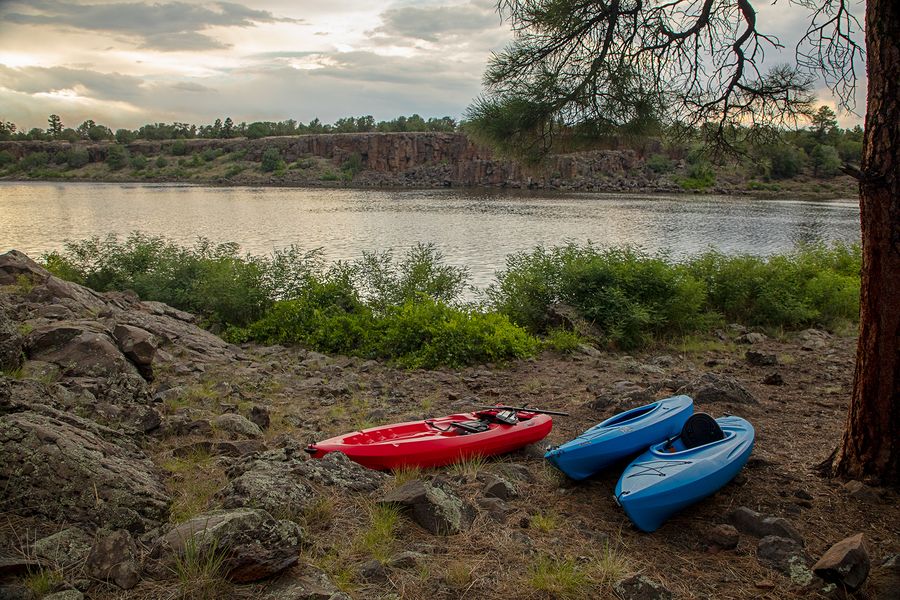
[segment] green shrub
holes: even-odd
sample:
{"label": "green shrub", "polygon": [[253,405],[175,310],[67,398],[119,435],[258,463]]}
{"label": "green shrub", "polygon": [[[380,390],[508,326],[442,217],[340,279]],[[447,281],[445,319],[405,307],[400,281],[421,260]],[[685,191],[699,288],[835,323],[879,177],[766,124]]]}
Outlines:
{"label": "green shrub", "polygon": [[172,155],[177,156],[184,156],[187,151],[187,143],[183,140],[180,139],[173,142],[170,149]]}
{"label": "green shrub", "polygon": [[109,147],[107,154],[106,161],[105,161],[109,168],[113,170],[118,170],[127,165],[129,159],[127,149],[123,146],[118,144],[114,144]]}
{"label": "green shrub", "polygon": [[266,149],[263,153],[261,160],[261,169],[265,172],[271,172],[277,169],[284,169],[284,161],[282,160],[280,152],[277,148],[272,147]]}
{"label": "green shrub", "polygon": [[158,156],[155,162],[156,166],[156,167],[161,169],[166,167],[167,165],[168,167],[168,160],[163,156]]}
{"label": "green shrub", "polygon": [[580,335],[576,332],[562,328],[553,328],[548,331],[546,336],[543,341],[543,346],[564,354],[570,354],[577,350],[584,342]]}
{"label": "green shrub", "polygon": [[653,154],[645,162],[647,168],[656,173],[664,173],[671,172],[674,168],[671,160],[667,155],[661,154]]}
{"label": "green shrub", "polygon": [[230,165],[226,170],[223,177],[229,178],[233,177],[239,174],[246,169],[244,166],[238,165]]}
{"label": "green shrub", "polygon": [[66,153],[67,163],[70,168],[81,168],[88,164],[90,157],[87,150],[79,149],[71,149]]}
{"label": "green shrub", "polygon": [[837,149],[829,145],[816,145],[813,149],[810,155],[810,163],[813,169],[814,175],[818,177],[828,178],[833,177],[839,174],[842,162]]}
{"label": "green shrub", "polygon": [[130,165],[133,169],[138,170],[145,169],[148,163],[148,159],[142,155],[137,155],[132,157],[130,161]]}
{"label": "green shrub", "polygon": [[24,156],[19,162],[19,167],[23,170],[27,171],[35,168],[48,166],[49,160],[49,155],[45,152],[34,152]]}
{"label": "green shrub", "polygon": [[16,161],[15,157],[7,150],[2,150],[4,151],[0,151],[0,168],[2,168],[15,163]]}
{"label": "green shrub", "polygon": [[770,174],[772,178],[779,179],[786,179],[794,177],[800,173],[806,160],[806,156],[803,150],[791,145],[781,144],[768,147],[764,149],[770,163]]}
{"label": "green shrub", "polygon": [[340,176],[332,171],[327,171],[321,175],[320,180],[325,181],[336,181],[340,180]]}
{"label": "green shrub", "polygon": [[350,179],[362,170],[363,166],[362,158],[359,153],[352,153],[342,165],[341,167],[344,172],[349,174]]}
{"label": "green shrub", "polygon": [[686,173],[687,177],[680,179],[678,182],[681,187],[686,190],[703,190],[708,188],[714,184],[716,179],[715,171],[707,162],[697,162],[689,165]]}
{"label": "green shrub", "polygon": [[199,154],[205,162],[210,162],[216,159],[220,156],[222,151],[212,148],[208,148]]}

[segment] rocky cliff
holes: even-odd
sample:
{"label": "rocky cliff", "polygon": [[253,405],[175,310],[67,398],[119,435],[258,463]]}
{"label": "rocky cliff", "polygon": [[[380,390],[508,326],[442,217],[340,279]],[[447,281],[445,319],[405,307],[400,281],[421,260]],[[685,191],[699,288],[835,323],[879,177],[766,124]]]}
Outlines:
{"label": "rocky cliff", "polygon": [[[488,148],[477,144],[463,133],[361,133],[357,134],[326,134],[254,139],[202,139],[184,140],[184,156],[188,158],[208,150],[242,154],[244,160],[258,163],[266,149],[276,148],[287,163],[313,157],[330,162],[336,170],[352,157],[358,156],[362,168],[353,181],[356,186],[490,187],[572,189],[643,189],[652,184],[661,189],[677,189],[669,183],[649,181],[642,168],[643,159],[635,150],[606,150],[554,156],[539,168],[526,168],[515,162],[496,158]],[[55,157],[77,147],[86,150],[92,163],[104,161],[111,143],[28,142],[0,142],[0,151],[7,151],[17,159],[35,152],[46,152],[53,163]],[[127,147],[130,156],[171,156],[174,141],[142,141],[130,143]]]}

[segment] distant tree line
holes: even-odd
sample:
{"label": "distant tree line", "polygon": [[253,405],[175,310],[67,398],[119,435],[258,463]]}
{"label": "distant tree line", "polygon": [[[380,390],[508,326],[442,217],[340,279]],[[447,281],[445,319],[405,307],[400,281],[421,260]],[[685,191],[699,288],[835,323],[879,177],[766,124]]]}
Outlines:
{"label": "distant tree line", "polygon": [[114,132],[108,127],[89,119],[75,128],[66,127],[58,114],[50,114],[47,129],[33,128],[27,131],[19,130],[14,123],[0,119],[0,140],[64,140],[69,142],[114,140],[122,145],[139,139],[148,140],[190,139],[200,138],[211,139],[223,139],[244,137],[252,139],[271,136],[290,136],[306,134],[338,133],[397,132],[453,132],[458,130],[458,122],[449,116],[426,119],[417,114],[403,116],[387,121],[376,121],[372,115],[340,118],[332,124],[324,124],[317,118],[306,124],[290,119],[278,122],[264,121],[234,123],[231,118],[217,119],[211,124],[199,126],[182,122],[146,124],[135,130],[118,129]]}

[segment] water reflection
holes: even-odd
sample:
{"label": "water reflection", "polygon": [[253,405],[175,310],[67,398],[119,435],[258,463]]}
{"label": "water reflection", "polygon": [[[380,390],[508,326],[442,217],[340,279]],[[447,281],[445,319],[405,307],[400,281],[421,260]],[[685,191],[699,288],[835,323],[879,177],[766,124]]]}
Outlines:
{"label": "water reflection", "polygon": [[550,245],[570,241],[638,245],[650,251],[663,250],[678,258],[714,246],[727,253],[769,254],[790,249],[795,243],[840,240],[853,243],[859,236],[859,206],[855,199],[828,202],[783,200],[771,201],[712,196],[517,193],[461,190],[366,190],[267,188],[223,188],[157,184],[5,183],[0,184],[0,251],[16,248],[33,255],[63,247],[64,241],[111,233],[126,234],[134,229],[165,236],[187,245],[202,235],[216,242],[236,241],[248,252],[260,254],[295,243],[305,248],[321,247],[328,260],[357,258],[363,250],[406,247],[417,242],[436,242],[451,263],[470,266],[476,285],[488,284],[508,254],[541,244]]}

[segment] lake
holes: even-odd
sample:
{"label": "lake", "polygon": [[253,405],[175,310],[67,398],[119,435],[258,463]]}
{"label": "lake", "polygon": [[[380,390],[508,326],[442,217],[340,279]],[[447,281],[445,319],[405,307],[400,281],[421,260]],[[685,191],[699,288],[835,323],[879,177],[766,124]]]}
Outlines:
{"label": "lake", "polygon": [[612,245],[630,244],[683,257],[713,246],[726,253],[768,254],[790,250],[796,243],[819,241],[857,242],[860,238],[858,199],[824,201],[766,200],[727,196],[592,194],[449,189],[431,190],[372,190],[189,186],[185,185],[16,182],[1,182],[0,187],[0,253],[15,248],[37,258],[43,252],[62,249],[65,241],[112,233],[123,235],[135,230],[162,235],[189,246],[201,235],[215,242],[237,241],[245,252],[262,255],[294,243],[306,249],[321,247],[329,260],[358,258],[364,250],[403,249],[417,242],[434,242],[450,263],[470,267],[473,283],[481,287],[489,283],[507,255],[542,244],[551,245],[572,241]]}

